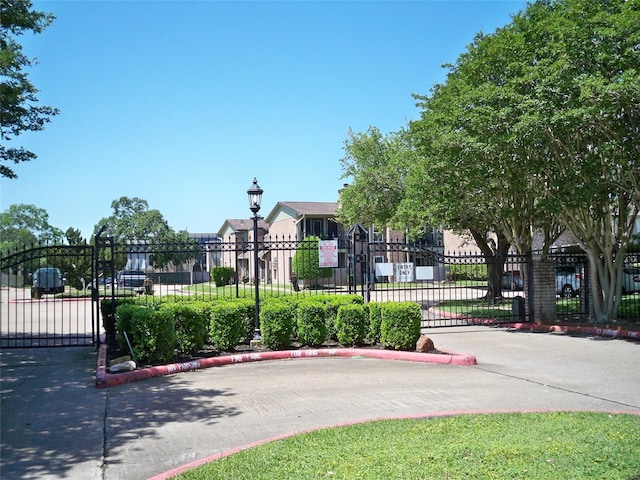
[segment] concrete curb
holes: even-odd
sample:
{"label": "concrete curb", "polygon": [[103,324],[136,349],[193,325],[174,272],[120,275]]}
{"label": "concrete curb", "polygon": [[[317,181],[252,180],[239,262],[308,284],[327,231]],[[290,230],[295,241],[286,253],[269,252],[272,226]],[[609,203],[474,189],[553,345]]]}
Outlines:
{"label": "concrete curb", "polygon": [[[547,324],[516,322],[496,322],[491,320],[479,318],[468,318],[467,321],[473,325],[480,325],[519,330],[524,330],[539,333],[562,333],[587,335],[617,338],[640,340],[640,330],[634,330],[628,329],[618,326],[602,325],[604,326],[580,325],[556,324]],[[464,318],[463,316],[443,311],[438,310],[432,307],[430,311],[445,318]]]}
{"label": "concrete curb", "polygon": [[[290,438],[299,435],[326,429],[337,428],[386,420],[401,420],[424,419],[450,417],[454,416],[467,415],[508,414],[519,413],[523,414],[534,413],[573,412],[569,410],[476,410],[467,410],[465,411],[447,411],[399,416],[383,417],[336,424],[305,430],[291,432],[254,442],[247,445],[237,447],[220,452],[189,463],[149,478],[148,480],[168,480],[171,478],[203,465],[251,448],[254,448],[269,443]],[[599,413],[640,415],[640,411],[605,411],[593,410],[592,412]]]}
{"label": "concrete curb", "polygon": [[99,349],[95,384],[97,388],[106,388],[159,376],[219,366],[260,361],[273,360],[335,357],[352,358],[368,358],[388,360],[401,360],[406,361],[467,366],[477,365],[476,356],[446,351],[439,353],[426,353],[388,350],[350,348],[294,350],[260,352],[205,358],[187,362],[156,366],[120,373],[108,373],[106,368],[107,362],[107,346],[103,342]]}

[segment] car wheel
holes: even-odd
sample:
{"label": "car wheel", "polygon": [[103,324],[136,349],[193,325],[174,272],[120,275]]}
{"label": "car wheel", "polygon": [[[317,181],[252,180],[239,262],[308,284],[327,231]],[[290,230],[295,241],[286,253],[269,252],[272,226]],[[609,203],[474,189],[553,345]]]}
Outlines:
{"label": "car wheel", "polygon": [[573,297],[574,291],[573,293],[573,289],[570,284],[569,286],[568,284],[564,286],[562,290],[562,297],[566,298],[570,298]]}

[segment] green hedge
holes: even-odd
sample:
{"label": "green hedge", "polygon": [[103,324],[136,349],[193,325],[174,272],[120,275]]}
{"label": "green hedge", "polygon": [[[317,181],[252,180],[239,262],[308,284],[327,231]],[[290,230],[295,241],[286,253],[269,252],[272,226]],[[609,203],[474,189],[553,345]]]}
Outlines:
{"label": "green hedge", "polygon": [[[413,302],[397,303],[391,302],[363,304],[362,297],[355,295],[334,296],[319,295],[310,297],[285,296],[268,298],[263,301],[260,313],[260,323],[263,345],[272,349],[288,348],[296,338],[302,345],[319,346],[330,340],[336,340],[345,345],[360,345],[367,338],[373,343],[380,343],[386,348],[401,350],[413,350],[420,335],[421,314],[419,306]],[[139,299],[117,300],[115,322],[117,343],[123,351],[129,351],[122,332],[127,331],[136,357],[140,363],[167,363],[176,353],[193,354],[208,342],[216,349],[227,351],[252,339],[255,327],[255,305],[252,299],[229,299],[204,302],[181,298],[171,302],[144,302]],[[103,317],[110,315],[111,300],[101,302]]]}
{"label": "green hedge", "polygon": [[158,308],[158,313],[162,315],[168,315],[173,321],[175,326],[176,342],[176,347],[179,352],[186,353],[194,353],[203,348],[208,336],[209,322],[211,305],[203,302],[181,302],[177,303],[163,303]]}
{"label": "green hedge", "polygon": [[129,351],[124,334],[126,332],[138,363],[167,363],[172,359],[175,353],[176,342],[176,333],[175,324],[170,314],[159,314],[158,310],[144,306],[129,304],[123,304],[116,309],[116,339],[121,350]]}
{"label": "green hedge", "polygon": [[[130,297],[125,298],[117,298],[113,300],[110,298],[105,298],[100,301],[100,308],[102,319],[102,324],[105,331],[106,341],[107,344],[112,345],[116,342],[116,318],[115,313],[117,308],[121,305],[130,304],[135,304],[137,299]],[[113,303],[113,309],[111,308]]]}
{"label": "green hedge", "polygon": [[371,302],[366,305],[368,309],[369,321],[369,329],[368,336],[369,340],[373,343],[380,343],[381,331],[380,333],[381,328],[382,316],[381,309],[382,303],[375,302]]}
{"label": "green hedge", "polygon": [[417,303],[409,302],[396,303],[392,302],[384,302],[381,307],[381,342],[385,348],[400,350],[414,350],[420,335],[421,317],[420,308]]}
{"label": "green hedge", "polygon": [[326,316],[327,332],[328,339],[336,341],[338,338],[335,324],[340,306],[354,304],[363,304],[363,299],[361,296],[353,294],[349,294],[347,295],[329,296],[329,295],[314,297],[312,298],[317,298],[326,305],[327,312]]}
{"label": "green hedge", "polygon": [[296,308],[291,302],[280,300],[280,298],[273,298],[265,301],[260,310],[260,322],[262,338],[262,343],[266,346],[272,349],[284,349],[292,344],[296,320]]}
{"label": "green hedge", "polygon": [[220,350],[230,350],[240,343],[246,336],[246,325],[241,315],[241,311],[237,302],[230,301],[214,303],[210,308],[210,317],[209,339],[213,347]]}
{"label": "green hedge", "polygon": [[460,281],[464,280],[479,281],[486,281],[488,278],[488,272],[486,264],[448,264],[449,273],[449,280]]}
{"label": "green hedge", "polygon": [[323,344],[327,339],[327,326],[326,322],[327,308],[322,302],[310,298],[301,300],[297,309],[297,331],[298,341],[304,345],[313,346],[318,346]]}
{"label": "green hedge", "polygon": [[338,340],[343,344],[348,346],[357,345],[363,343],[368,331],[368,321],[367,312],[364,306],[359,304],[351,304],[349,305],[343,305],[339,308],[336,321],[336,328]]}
{"label": "green hedge", "polygon": [[230,284],[235,277],[235,270],[231,267],[215,267],[210,270],[211,277],[216,286],[219,287],[225,286]]}

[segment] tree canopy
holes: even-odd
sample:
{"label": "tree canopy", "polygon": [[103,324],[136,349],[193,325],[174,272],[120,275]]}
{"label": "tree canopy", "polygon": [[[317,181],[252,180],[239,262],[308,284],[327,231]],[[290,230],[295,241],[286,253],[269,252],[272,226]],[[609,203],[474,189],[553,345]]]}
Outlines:
{"label": "tree canopy", "polygon": [[111,203],[112,215],[102,219],[94,227],[94,235],[104,226],[108,235],[114,238],[116,242],[127,242],[144,245],[144,250],[150,253],[149,260],[153,266],[161,268],[171,263],[177,264],[190,261],[195,259],[199,250],[199,244],[184,231],[174,231],[158,209],[150,209],[147,201],[136,197],[129,197],[123,196]]}
{"label": "tree canopy", "polygon": [[[57,109],[47,106],[38,105],[37,90],[29,79],[26,69],[34,65],[36,61],[26,56],[16,38],[28,31],[39,34],[54,21],[54,15],[32,10],[32,3],[27,0],[0,1],[0,137],[0,162],[14,164],[35,159],[37,155],[21,146],[10,146],[10,142],[16,137],[25,132],[42,130],[51,117],[60,113]],[[13,169],[7,165],[0,164],[0,175],[9,178],[18,178]]]}
{"label": "tree canopy", "polygon": [[0,214],[0,251],[4,252],[20,250],[33,244],[55,243],[63,240],[63,232],[59,229],[49,224],[49,216],[46,210],[27,204],[14,204]]}
{"label": "tree canopy", "polygon": [[[543,255],[564,228],[568,229],[590,258],[595,311],[598,319],[614,319],[621,293],[622,268],[640,206],[640,141],[638,117],[640,107],[640,0],[543,0],[531,3],[508,24],[491,35],[479,34],[448,70],[446,81],[433,87],[429,95],[416,95],[422,118],[409,124],[410,143],[415,153],[403,171],[404,181],[394,213],[385,215],[391,223],[408,225],[433,224],[470,232],[482,250],[485,239],[503,239],[524,254],[531,254],[536,233],[543,237]],[[357,179],[358,175],[376,178],[376,171],[367,171],[367,163],[345,171]],[[367,198],[365,188],[357,187],[360,192],[351,191],[344,199]],[[380,173],[384,179],[394,167],[390,162],[378,161],[387,168]],[[379,160],[390,156],[377,154]]]}

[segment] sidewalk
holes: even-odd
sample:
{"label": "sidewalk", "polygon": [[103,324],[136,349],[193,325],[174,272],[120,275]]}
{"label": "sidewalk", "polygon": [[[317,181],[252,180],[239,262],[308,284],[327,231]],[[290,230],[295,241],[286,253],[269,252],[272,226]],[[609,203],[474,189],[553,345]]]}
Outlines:
{"label": "sidewalk", "polygon": [[596,337],[572,337],[565,334],[518,332],[481,326],[430,329],[427,333],[438,348],[474,355],[478,366],[432,364],[362,358],[316,358],[264,361],[222,366],[158,377],[108,388],[94,388],[98,352],[89,347],[1,351],[1,400],[0,477],[49,479],[80,478],[142,480],[212,454],[283,434],[361,420],[451,411],[550,410],[640,411],[640,342]]}

